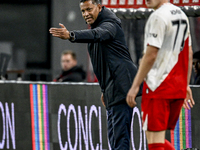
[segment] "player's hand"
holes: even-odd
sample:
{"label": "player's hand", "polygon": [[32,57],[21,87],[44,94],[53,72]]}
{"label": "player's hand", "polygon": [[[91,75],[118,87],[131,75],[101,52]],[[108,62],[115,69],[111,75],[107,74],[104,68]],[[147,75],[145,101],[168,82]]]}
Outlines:
{"label": "player's hand", "polygon": [[69,32],[63,24],[59,23],[59,26],[60,24],[61,28],[50,28],[49,31],[52,35],[52,36],[61,38],[62,39],[70,39],[70,33]]}
{"label": "player's hand", "polygon": [[187,95],[185,99],[184,98],[184,102],[183,106],[186,110],[187,109],[193,108],[193,107],[195,104],[192,94],[191,88],[188,86],[187,87]]}
{"label": "player's hand", "polygon": [[102,92],[101,99],[102,103],[105,108],[106,106],[105,105],[104,96],[103,98],[103,94]]}
{"label": "player's hand", "polygon": [[131,87],[131,88],[128,93],[126,99],[127,104],[132,108],[136,106],[137,103],[136,103],[135,99],[139,90],[139,87],[133,88],[135,87]]}

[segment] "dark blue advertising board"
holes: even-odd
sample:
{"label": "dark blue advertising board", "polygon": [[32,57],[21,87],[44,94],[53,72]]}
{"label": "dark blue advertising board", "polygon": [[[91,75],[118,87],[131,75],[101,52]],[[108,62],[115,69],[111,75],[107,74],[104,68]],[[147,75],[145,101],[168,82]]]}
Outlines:
{"label": "dark blue advertising board", "polygon": [[[1,82],[0,87],[0,149],[33,150],[111,150],[107,139],[106,110],[103,106],[100,99],[101,91],[98,84],[94,83],[61,83],[23,82]],[[199,145],[198,138],[199,140],[199,118],[197,112],[200,106],[198,100],[200,96],[198,91],[200,87],[192,87],[194,99],[196,100],[196,106],[190,111],[182,110],[182,116],[180,116],[179,122],[174,132],[168,132],[167,137],[168,139],[172,138],[174,144],[178,149],[192,147],[198,147]],[[148,150],[147,146],[145,134],[142,128],[140,108],[141,98],[137,98],[138,105],[133,110],[133,115],[131,129],[131,140],[130,142],[131,150]],[[180,134],[177,136],[177,130]]]}

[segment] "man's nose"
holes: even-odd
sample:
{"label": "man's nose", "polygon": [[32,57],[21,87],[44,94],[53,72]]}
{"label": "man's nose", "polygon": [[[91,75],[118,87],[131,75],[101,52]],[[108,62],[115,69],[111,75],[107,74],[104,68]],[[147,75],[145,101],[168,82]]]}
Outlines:
{"label": "man's nose", "polygon": [[85,11],[84,14],[84,16],[88,16],[89,15],[88,11]]}

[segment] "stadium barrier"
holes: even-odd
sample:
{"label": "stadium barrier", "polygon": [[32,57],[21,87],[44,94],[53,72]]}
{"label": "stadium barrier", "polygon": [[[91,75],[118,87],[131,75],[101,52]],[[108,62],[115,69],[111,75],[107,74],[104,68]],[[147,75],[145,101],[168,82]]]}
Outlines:
{"label": "stadium barrier", "polygon": [[[106,121],[106,111],[100,100],[101,92],[98,83],[64,83],[42,82],[5,81],[0,81],[0,149],[33,150],[95,150],[109,150],[110,148],[107,138]],[[176,149],[199,148],[200,144],[199,140],[200,134],[200,118],[198,115],[198,111],[200,107],[198,100],[200,96],[200,87],[196,86],[192,86],[193,95],[196,102],[195,107],[189,111],[182,109],[177,126],[174,132],[167,132],[167,138],[172,141],[176,148]],[[140,114],[140,97],[137,100],[138,105],[134,108],[131,129],[131,149],[136,150],[148,150],[147,146],[145,134],[142,129]]]}

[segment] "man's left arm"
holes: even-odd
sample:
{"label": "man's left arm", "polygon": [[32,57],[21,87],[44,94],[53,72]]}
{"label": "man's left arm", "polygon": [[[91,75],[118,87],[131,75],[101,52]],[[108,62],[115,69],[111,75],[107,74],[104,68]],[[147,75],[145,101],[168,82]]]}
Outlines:
{"label": "man's left arm", "polygon": [[146,52],[143,57],[137,73],[134,79],[132,86],[129,91],[127,95],[126,100],[128,105],[133,108],[136,105],[135,98],[136,97],[139,90],[139,88],[144,79],[145,78],[152,67],[156,59],[158,51],[158,48],[153,46],[147,46],[147,48]]}

